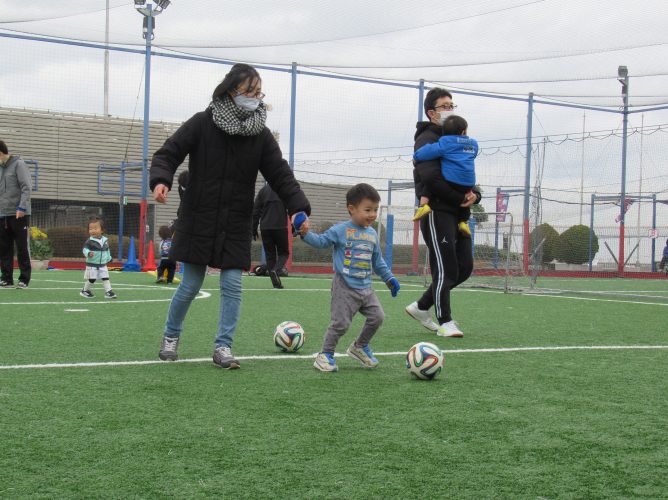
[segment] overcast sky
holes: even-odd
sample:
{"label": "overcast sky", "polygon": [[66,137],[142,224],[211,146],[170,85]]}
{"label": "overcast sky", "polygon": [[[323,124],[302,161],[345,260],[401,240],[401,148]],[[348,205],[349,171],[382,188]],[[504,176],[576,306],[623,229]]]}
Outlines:
{"label": "overcast sky", "polygon": [[[478,176],[486,190],[523,184],[524,166],[523,147],[527,123],[527,103],[464,95],[461,89],[523,97],[533,91],[539,99],[621,108],[622,100],[616,69],[623,64],[629,68],[631,109],[668,104],[668,2],[661,0],[634,2],[615,0],[552,0],[390,1],[258,0],[248,4],[223,0],[175,0],[157,19],[154,43],[156,52],[195,54],[287,68],[293,60],[303,69],[387,79],[415,85],[420,79],[452,89],[459,112],[470,122],[470,132],[489,153],[478,161]],[[363,177],[382,187],[390,179],[411,179],[410,156],[419,104],[417,90],[299,75],[298,80],[296,170],[303,179],[341,182],[340,176]],[[0,106],[103,114],[103,50],[15,39],[0,36]],[[538,144],[544,135],[555,141],[597,131],[601,138],[580,143],[569,140],[547,151],[543,186],[556,190],[548,196],[579,200],[578,193],[558,193],[559,189],[578,191],[583,171],[586,194],[619,192],[621,139],[603,137],[621,129],[622,115],[535,105],[533,133]],[[105,34],[105,0],[61,0],[57,2],[24,2],[0,0],[0,35],[29,34],[103,43]],[[207,106],[212,90],[230,66],[156,57],[152,58],[151,119],[182,121]],[[663,130],[644,138],[642,155],[638,133],[629,144],[628,191],[650,188],[668,198],[668,182],[664,178],[668,156],[668,136]],[[111,51],[109,106],[111,115],[142,118],[144,56]],[[290,75],[262,69],[263,88],[273,109],[267,123],[281,134],[281,145],[287,157],[289,125]],[[142,18],[130,1],[110,0],[110,42],[116,46],[143,48],[141,33]],[[630,114],[630,127],[650,127],[668,123],[668,110]],[[578,209],[563,207],[567,222],[577,218]],[[507,147],[494,155],[496,145]]]}

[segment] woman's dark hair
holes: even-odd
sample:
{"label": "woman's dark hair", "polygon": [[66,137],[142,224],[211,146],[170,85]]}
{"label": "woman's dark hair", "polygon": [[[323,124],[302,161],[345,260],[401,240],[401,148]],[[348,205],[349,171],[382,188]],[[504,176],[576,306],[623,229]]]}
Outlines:
{"label": "woman's dark hair", "polygon": [[443,97],[448,97],[452,100],[452,94],[443,88],[435,87],[430,90],[427,94],[424,101],[424,110],[426,115],[428,110],[435,110],[435,105],[437,100]]}
{"label": "woman's dark hair", "polygon": [[87,227],[89,228],[91,223],[99,223],[101,229],[103,233],[105,230],[104,220],[101,218],[97,216],[91,216],[88,221],[88,223]]}
{"label": "woman's dark hair", "polygon": [[253,88],[254,84],[257,80],[261,80],[260,76],[256,69],[248,64],[239,63],[232,66],[232,67],[221,82],[215,89],[212,95],[212,100],[217,98],[221,99],[230,91],[234,90],[241,84],[248,80],[248,86],[247,90],[249,91]]}
{"label": "woman's dark hair", "polygon": [[4,154],[8,154],[8,149],[6,144],[4,141],[0,140],[0,152]]}
{"label": "woman's dark hair", "polygon": [[161,225],[158,231],[160,238],[164,240],[172,237],[173,235],[173,229],[166,225]]}
{"label": "woman's dark hair", "polygon": [[349,189],[346,195],[346,204],[356,206],[364,199],[368,199],[374,202],[380,202],[380,196],[377,190],[372,186],[365,183],[360,183]]}
{"label": "woman's dark hair", "polygon": [[464,131],[466,131],[468,127],[468,123],[463,117],[456,115],[449,115],[445,120],[443,124],[442,135],[462,135]]}

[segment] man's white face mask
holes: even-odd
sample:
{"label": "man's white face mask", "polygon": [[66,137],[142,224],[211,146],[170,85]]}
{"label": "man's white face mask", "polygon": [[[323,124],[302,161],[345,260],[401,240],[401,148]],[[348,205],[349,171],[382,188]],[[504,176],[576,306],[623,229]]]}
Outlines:
{"label": "man's white face mask", "polygon": [[454,114],[454,110],[444,110],[439,112],[439,125],[441,125],[442,126],[447,117]]}

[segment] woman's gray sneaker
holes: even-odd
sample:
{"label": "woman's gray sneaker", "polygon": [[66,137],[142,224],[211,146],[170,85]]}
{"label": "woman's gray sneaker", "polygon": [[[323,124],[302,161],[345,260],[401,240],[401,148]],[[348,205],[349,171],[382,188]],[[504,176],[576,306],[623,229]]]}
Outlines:
{"label": "woman's gray sneaker", "polygon": [[220,346],[215,349],[213,355],[213,362],[217,365],[225,369],[236,369],[240,368],[240,364],[234,357],[231,352],[230,347],[224,346]]}
{"label": "woman's gray sneaker", "polygon": [[159,358],[164,361],[175,361],[178,359],[178,355],[177,350],[180,337],[163,337],[159,354]]}

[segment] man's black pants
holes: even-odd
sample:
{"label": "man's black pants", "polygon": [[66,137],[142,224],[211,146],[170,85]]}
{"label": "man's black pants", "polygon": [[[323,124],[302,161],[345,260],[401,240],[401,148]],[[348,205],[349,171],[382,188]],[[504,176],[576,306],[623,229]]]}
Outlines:
{"label": "man's black pants", "polygon": [[29,248],[29,239],[30,217],[26,216],[19,218],[12,216],[0,217],[0,279],[9,283],[14,283],[13,276],[14,246],[16,244],[18,266],[20,270],[19,281],[29,284],[31,277],[31,266]]}
{"label": "man's black pants", "polygon": [[289,254],[289,247],[288,232],[287,228],[277,229],[267,229],[261,228],[261,233],[263,246],[265,253],[267,268],[268,271],[274,271],[278,272],[282,270],[288,260]]}
{"label": "man's black pants", "polygon": [[468,279],[473,271],[472,239],[464,236],[458,231],[459,216],[446,212],[434,211],[420,221],[421,232],[429,250],[429,261],[431,270],[432,284],[418,301],[418,307],[424,311],[435,305],[435,313],[440,324],[452,321],[450,294],[451,290]]}

